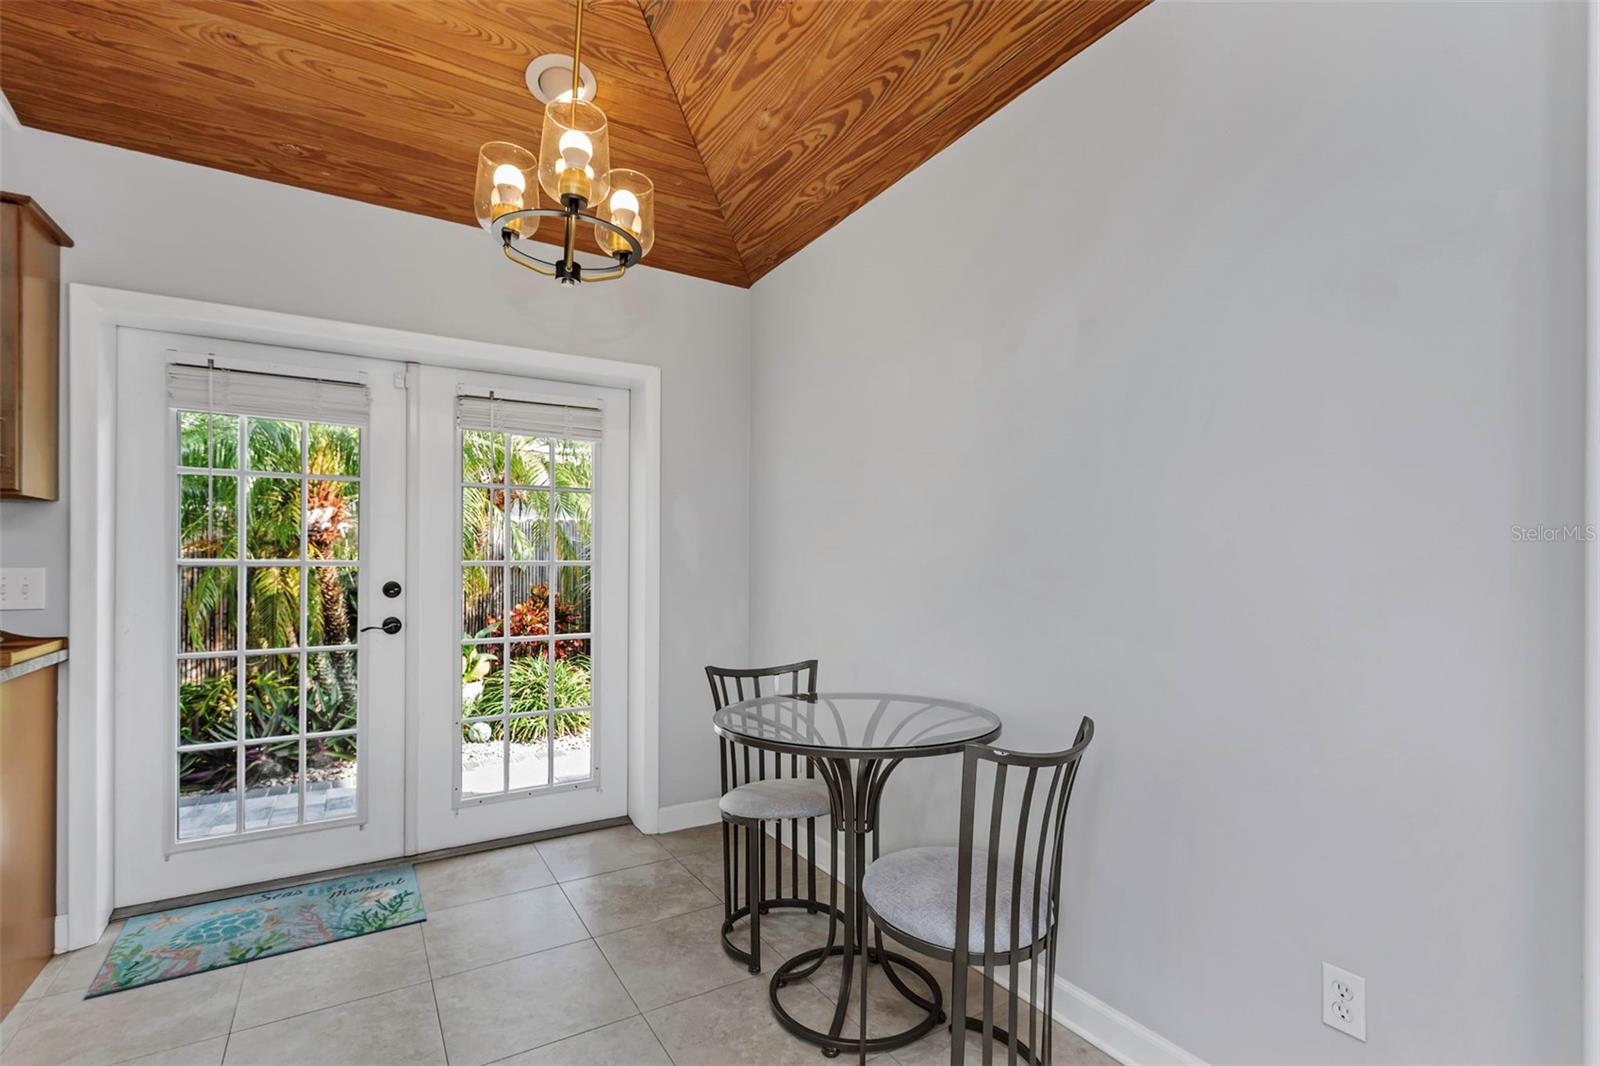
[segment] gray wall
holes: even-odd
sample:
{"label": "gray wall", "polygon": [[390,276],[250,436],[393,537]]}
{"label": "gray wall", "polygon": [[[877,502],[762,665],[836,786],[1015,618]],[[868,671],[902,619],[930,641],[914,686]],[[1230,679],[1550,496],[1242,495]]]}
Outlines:
{"label": "gray wall", "polygon": [[[27,129],[0,128],[0,178],[5,188],[34,195],[77,242],[62,258],[66,280],[514,345],[654,364],[663,368],[660,800],[666,805],[715,795],[715,750],[705,731],[704,662],[743,660],[747,650],[748,294],[739,289],[643,268],[625,284],[570,291],[506,263],[485,234],[471,228]],[[0,510],[0,556],[5,566],[46,566],[49,608],[42,612],[5,612],[0,625],[27,633],[65,633],[68,580],[66,565],[67,503],[7,503]]]}
{"label": "gray wall", "polygon": [[[993,705],[1016,747],[1063,747],[1083,712],[1100,724],[1074,803],[1063,976],[1194,1053],[1216,1062],[1575,1061],[1579,1055],[1582,546],[1515,542],[1512,526],[1583,522],[1583,128],[1585,10],[1579,5],[1159,4],[1136,16],[756,285],[753,321],[752,651],[758,660],[821,656],[823,686],[924,690]],[[951,839],[955,762],[902,768],[888,816],[896,841]],[[1319,960],[1366,977],[1370,1040],[1362,1045],[1320,1024]]]}

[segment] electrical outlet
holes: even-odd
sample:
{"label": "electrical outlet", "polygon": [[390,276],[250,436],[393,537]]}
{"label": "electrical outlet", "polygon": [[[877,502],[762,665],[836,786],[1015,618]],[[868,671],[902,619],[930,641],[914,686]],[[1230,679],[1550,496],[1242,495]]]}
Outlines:
{"label": "electrical outlet", "polygon": [[0,572],[0,610],[40,610],[46,607],[45,584],[45,570],[41,568],[2,568]]}
{"label": "electrical outlet", "polygon": [[1324,962],[1322,966],[1322,987],[1323,1023],[1364,1042],[1366,1038],[1366,1002],[1364,978]]}

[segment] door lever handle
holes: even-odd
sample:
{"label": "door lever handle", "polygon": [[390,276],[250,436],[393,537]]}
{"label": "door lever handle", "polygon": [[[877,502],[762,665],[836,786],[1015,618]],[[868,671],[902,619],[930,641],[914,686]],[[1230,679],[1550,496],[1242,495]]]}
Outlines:
{"label": "door lever handle", "polygon": [[381,629],[385,633],[391,635],[396,634],[402,630],[402,622],[398,617],[390,616],[383,620],[381,624],[362,627],[359,632]]}

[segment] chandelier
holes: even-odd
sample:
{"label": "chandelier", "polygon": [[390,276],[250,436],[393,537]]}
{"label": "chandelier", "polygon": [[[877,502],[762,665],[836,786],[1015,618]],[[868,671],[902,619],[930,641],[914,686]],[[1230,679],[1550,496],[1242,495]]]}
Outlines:
{"label": "chandelier", "polygon": [[[490,141],[479,149],[475,189],[475,214],[480,224],[497,238],[507,259],[567,285],[617,279],[649,253],[654,241],[654,186],[644,174],[627,168],[611,168],[606,114],[580,92],[583,0],[577,0],[572,65],[572,88],[546,103],[538,155],[509,141]],[[560,218],[563,226],[560,258],[552,263],[528,250],[542,218]],[[594,243],[605,260],[587,266],[576,258],[581,234],[585,227],[592,228]],[[540,188],[557,207],[540,207],[538,193]]]}

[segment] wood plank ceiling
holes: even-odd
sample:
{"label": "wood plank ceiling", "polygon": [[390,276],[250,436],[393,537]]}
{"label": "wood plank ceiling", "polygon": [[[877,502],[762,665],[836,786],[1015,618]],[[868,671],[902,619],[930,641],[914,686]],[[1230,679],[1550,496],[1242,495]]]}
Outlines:
{"label": "wood plank ceiling", "polygon": [[[658,185],[657,238],[650,265],[719,282],[749,285],[1144,5],[1146,0],[588,0],[583,58],[600,81],[597,101],[611,120],[613,164],[644,170]],[[565,0],[6,0],[0,7],[0,86],[25,125],[471,225],[476,148],[484,141],[504,138],[537,148],[541,105],[524,88],[523,69],[536,54],[571,51],[573,5]]]}

